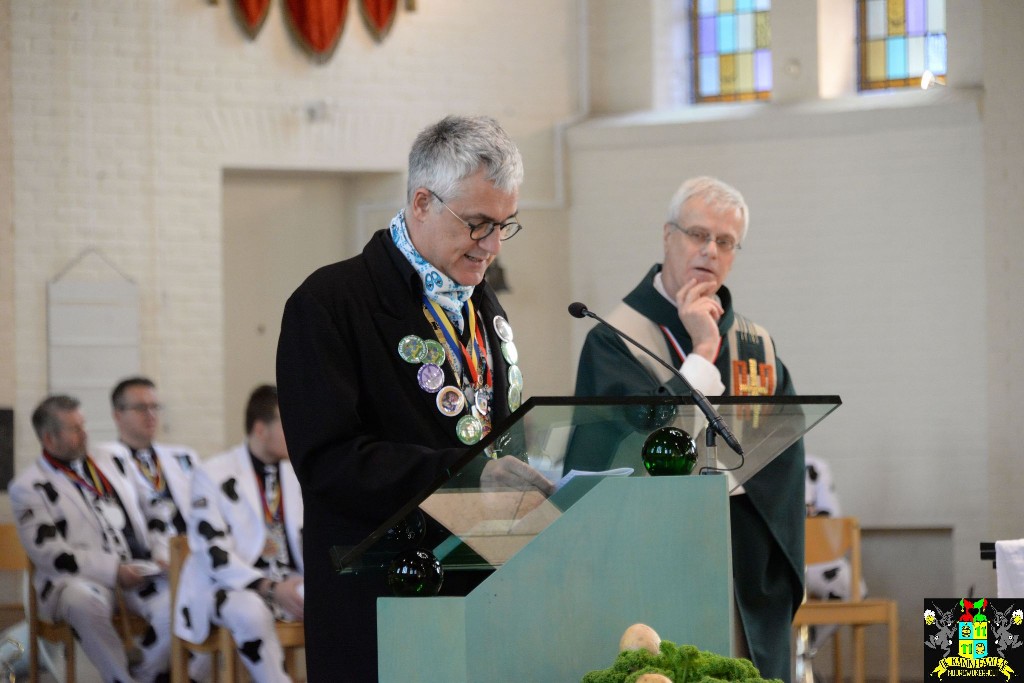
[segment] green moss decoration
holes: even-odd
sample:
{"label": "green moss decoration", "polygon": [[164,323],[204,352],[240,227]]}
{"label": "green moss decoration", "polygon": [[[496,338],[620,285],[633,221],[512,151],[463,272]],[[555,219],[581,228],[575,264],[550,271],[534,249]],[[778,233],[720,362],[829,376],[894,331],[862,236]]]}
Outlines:
{"label": "green moss decoration", "polygon": [[[732,658],[701,650],[691,645],[676,646],[673,642],[662,640],[660,646],[660,653],[656,655],[644,650],[632,650],[621,652],[609,669],[587,672],[580,683],[634,683],[642,674],[655,673],[664,675],[675,683],[715,683],[726,681],[733,683],[764,683],[757,669],[748,659]],[[773,683],[782,683],[777,679],[772,679]]]}

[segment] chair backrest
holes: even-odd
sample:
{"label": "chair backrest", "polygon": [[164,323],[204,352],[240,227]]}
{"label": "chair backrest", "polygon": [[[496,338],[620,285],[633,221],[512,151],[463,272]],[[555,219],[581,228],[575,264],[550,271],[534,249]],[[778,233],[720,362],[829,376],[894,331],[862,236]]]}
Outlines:
{"label": "chair backrest", "polygon": [[21,542],[15,524],[0,524],[0,571],[22,571],[28,569],[29,561]]}
{"label": "chair backrest", "polygon": [[851,601],[858,601],[862,599],[861,567],[861,542],[859,522],[855,517],[829,517],[820,516],[805,518],[805,563],[810,564],[832,562],[845,558],[849,559],[851,574]]}

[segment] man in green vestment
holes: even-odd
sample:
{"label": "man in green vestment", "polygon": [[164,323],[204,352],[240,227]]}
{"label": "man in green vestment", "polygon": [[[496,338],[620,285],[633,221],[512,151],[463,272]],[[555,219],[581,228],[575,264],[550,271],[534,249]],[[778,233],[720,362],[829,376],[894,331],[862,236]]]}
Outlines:
{"label": "man in green vestment", "polygon": [[[703,177],[686,180],[672,198],[663,232],[664,257],[605,319],[662,357],[705,395],[795,395],[790,375],[775,353],[772,339],[762,327],[735,313],[725,281],[748,230],[748,208],[740,192],[718,179]],[[741,629],[735,654],[751,658],[764,677],[790,680],[790,626],[803,595],[804,533],[804,457],[802,440],[797,442],[730,495],[734,593]],[[686,395],[690,392],[682,380],[637,350],[601,324],[589,332],[579,359],[576,396]],[[566,469],[605,469],[610,463],[614,448],[576,448],[567,455]]]}

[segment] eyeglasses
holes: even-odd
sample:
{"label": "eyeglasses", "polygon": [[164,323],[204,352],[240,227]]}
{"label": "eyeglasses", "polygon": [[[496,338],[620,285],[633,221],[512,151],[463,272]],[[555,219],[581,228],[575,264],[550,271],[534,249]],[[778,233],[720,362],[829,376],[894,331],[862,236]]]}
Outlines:
{"label": "eyeglasses", "polygon": [[741,245],[735,241],[732,237],[726,236],[714,237],[708,230],[693,228],[685,228],[674,222],[668,222],[669,225],[677,229],[681,232],[696,246],[703,247],[713,241],[719,250],[728,253],[741,249]]}
{"label": "eyeglasses", "polygon": [[475,224],[468,222],[457,214],[433,191],[428,189],[431,194],[454,216],[461,222],[470,229],[470,237],[475,241],[483,240],[496,230],[499,230],[499,240],[505,241],[513,237],[522,229],[522,225],[515,220],[511,220],[504,223],[500,223],[492,221],[487,221]]}
{"label": "eyeglasses", "polygon": [[158,414],[163,410],[163,406],[158,403],[138,403],[134,404],[128,404],[121,406],[120,410],[125,410],[143,413],[152,412],[150,413]]}

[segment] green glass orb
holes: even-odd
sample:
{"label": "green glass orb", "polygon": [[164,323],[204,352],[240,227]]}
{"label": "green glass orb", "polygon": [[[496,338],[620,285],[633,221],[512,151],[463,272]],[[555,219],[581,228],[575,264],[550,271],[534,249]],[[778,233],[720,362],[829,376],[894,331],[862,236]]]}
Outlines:
{"label": "green glass orb", "polygon": [[443,568],[440,562],[431,551],[420,548],[415,548],[404,551],[395,557],[389,567],[387,578],[388,585],[396,597],[429,597],[437,595],[441,588],[443,580]]}
{"label": "green glass orb", "polygon": [[696,445],[692,437],[686,431],[673,427],[663,427],[651,433],[645,440],[641,454],[644,465],[649,474],[653,476],[672,475],[687,475],[691,473],[697,460],[697,452]]}

